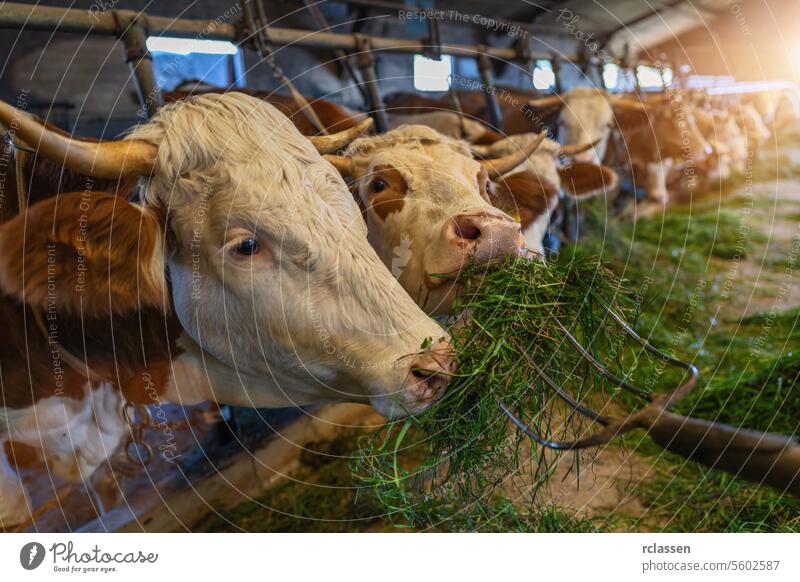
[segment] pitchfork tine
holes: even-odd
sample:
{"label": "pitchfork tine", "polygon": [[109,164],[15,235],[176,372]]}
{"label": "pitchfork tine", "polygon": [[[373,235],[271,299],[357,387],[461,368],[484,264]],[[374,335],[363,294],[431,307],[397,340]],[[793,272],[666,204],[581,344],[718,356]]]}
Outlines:
{"label": "pitchfork tine", "polygon": [[600,424],[606,426],[610,423],[610,419],[582,405],[543,371],[530,357],[527,353],[522,353],[528,364],[529,364],[545,382],[550,388],[554,390],[561,399],[571,406],[578,412]]}
{"label": "pitchfork tine", "polygon": [[667,408],[679,401],[693,389],[699,378],[699,369],[694,365],[672,357],[662,352],[636,333],[618,314],[608,307],[606,307],[606,311],[623,329],[627,334],[640,344],[648,351],[659,357],[662,361],[684,369],[690,374],[690,378],[670,394],[662,404]]}
{"label": "pitchfork tine", "polygon": [[568,340],[579,352],[584,358],[588,361],[604,376],[620,387],[636,395],[645,400],[649,400],[649,396],[647,392],[630,384],[623,379],[618,377],[599,361],[591,355],[557,318],[556,323]]}

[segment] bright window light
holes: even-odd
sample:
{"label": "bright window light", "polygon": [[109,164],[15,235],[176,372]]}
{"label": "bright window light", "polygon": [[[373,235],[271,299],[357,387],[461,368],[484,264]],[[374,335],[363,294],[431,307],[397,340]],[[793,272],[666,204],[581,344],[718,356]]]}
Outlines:
{"label": "bright window light", "polygon": [[414,86],[417,91],[447,91],[449,88],[449,79],[452,73],[452,60],[450,55],[442,55],[441,60],[435,60],[418,54],[414,56]]}
{"label": "bright window light", "polygon": [[235,55],[239,49],[230,41],[226,41],[199,39],[192,39],[158,36],[148,37],[146,42],[148,50],[155,52],[167,53],[183,55],[198,54]]}
{"label": "bright window light", "polygon": [[647,89],[660,88],[664,86],[664,82],[661,76],[660,70],[656,68],[647,66],[637,66],[637,77],[639,85],[642,89]]}
{"label": "bright window light", "polygon": [[556,82],[555,73],[552,67],[552,63],[548,60],[544,59],[539,59],[536,62],[533,72],[533,85],[535,89],[545,91],[554,89]]}
{"label": "bright window light", "polygon": [[604,64],[603,71],[603,80],[605,88],[611,90],[616,89],[619,83],[619,75],[620,69],[618,65],[612,63]]}

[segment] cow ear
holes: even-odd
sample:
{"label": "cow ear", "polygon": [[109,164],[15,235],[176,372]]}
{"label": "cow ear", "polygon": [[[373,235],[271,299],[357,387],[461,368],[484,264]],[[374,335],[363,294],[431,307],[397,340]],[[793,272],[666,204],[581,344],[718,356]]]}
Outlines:
{"label": "cow ear", "polygon": [[96,316],[130,313],[143,307],[153,307],[166,310],[167,300],[162,229],[159,220],[151,210],[130,203],[112,194],[82,192],[65,194],[39,202],[0,227],[0,289],[33,307],[73,314]]}
{"label": "cow ear", "polygon": [[614,170],[608,167],[590,163],[574,163],[567,167],[558,169],[564,192],[573,198],[584,199],[603,193],[611,193],[616,190],[618,183],[618,175]]}
{"label": "cow ear", "polygon": [[549,212],[556,206],[558,199],[558,187],[546,178],[530,171],[524,171],[507,175],[494,182],[489,196],[491,205],[502,210],[520,222],[523,229],[540,217]]}

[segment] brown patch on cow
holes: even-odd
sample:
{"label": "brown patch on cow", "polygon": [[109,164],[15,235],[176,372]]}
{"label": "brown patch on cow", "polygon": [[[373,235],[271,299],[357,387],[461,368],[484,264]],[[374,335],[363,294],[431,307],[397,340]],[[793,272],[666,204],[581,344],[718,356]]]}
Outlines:
{"label": "brown patch on cow", "polygon": [[127,402],[140,404],[150,404],[157,403],[157,399],[166,389],[171,375],[172,361],[181,351],[171,354],[171,359],[161,360],[144,367],[126,379],[121,382],[121,393]]}
{"label": "brown patch on cow", "polygon": [[[25,156],[23,171],[25,182],[22,193],[25,204],[29,206],[60,193],[81,191],[90,192],[111,192],[125,197],[134,190],[137,179],[113,180],[104,180],[92,178],[65,168],[62,164],[43,157],[30,154]],[[0,225],[19,213],[19,187],[17,181],[16,160],[17,152],[10,144],[2,143],[0,147],[0,175],[5,176],[5,180],[0,181],[0,196],[2,200],[0,207]],[[51,130],[62,135],[69,135],[61,129],[43,121],[41,122]],[[87,139],[83,141],[98,141],[91,139]]]}
{"label": "brown patch on cow", "polygon": [[41,449],[10,440],[5,443],[4,449],[0,453],[4,453],[11,464],[17,470],[30,468],[41,463]]}
{"label": "brown patch on cow", "polygon": [[487,128],[479,138],[474,141],[474,145],[491,145],[502,140],[506,138],[499,133],[491,130]]}
{"label": "brown patch on cow", "polygon": [[527,228],[532,223],[541,216],[551,211],[558,203],[558,190],[557,186],[545,178],[531,171],[525,171],[506,176],[495,183],[494,188],[490,196],[492,204],[496,207],[514,216],[518,216],[523,229]]}
{"label": "brown patch on cow", "polygon": [[[402,211],[405,201],[405,197],[408,190],[408,186],[404,177],[397,169],[387,165],[376,166],[367,183],[367,191],[369,198],[369,207],[384,221],[390,213]],[[385,187],[379,191],[375,191],[378,183],[383,183]]]}
{"label": "brown patch on cow", "polygon": [[615,104],[613,107],[614,120],[618,129],[625,134],[639,130],[650,124],[650,115],[646,108],[627,107],[621,104]]}
{"label": "brown patch on cow", "polygon": [[111,194],[71,193],[39,202],[0,228],[0,289],[36,308],[47,308],[50,304],[63,313],[80,313],[95,316],[133,312],[144,306],[163,307],[165,299],[165,285],[160,225],[152,213]]}
{"label": "brown patch on cow", "polygon": [[618,176],[613,169],[592,163],[576,162],[567,167],[557,169],[565,191],[569,195],[576,198],[590,197],[605,191],[613,190],[618,185]]}

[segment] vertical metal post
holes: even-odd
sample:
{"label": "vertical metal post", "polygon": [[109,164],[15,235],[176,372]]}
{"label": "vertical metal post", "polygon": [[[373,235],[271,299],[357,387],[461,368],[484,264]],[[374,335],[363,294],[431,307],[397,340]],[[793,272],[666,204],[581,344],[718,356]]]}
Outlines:
{"label": "vertical metal post", "polygon": [[493,127],[497,129],[502,127],[502,115],[497,96],[491,67],[491,63],[487,54],[485,45],[480,45],[478,48],[479,53],[478,58],[478,64],[482,82],[485,88],[485,95],[490,121]]}
{"label": "vertical metal post", "polygon": [[388,131],[389,126],[384,104],[380,95],[377,78],[374,66],[374,58],[372,54],[371,45],[368,37],[360,34],[356,34],[357,54],[357,65],[359,69],[369,97],[369,104],[370,114],[373,118],[378,132],[383,133]]}
{"label": "vertical metal post", "polygon": [[126,22],[121,21],[116,13],[114,13],[117,24],[119,37],[125,46],[126,54],[126,59],[133,76],[140,105],[149,119],[156,113],[163,103],[161,93],[155,78],[152,63],[152,57],[146,47],[147,30],[146,23],[146,17],[135,16]]}
{"label": "vertical metal post", "polygon": [[[361,96],[365,104],[368,104],[369,97],[356,72],[350,62],[348,53],[342,49],[334,49],[333,51],[339,65],[348,73]],[[303,3],[310,13],[316,24],[318,29],[330,32],[332,28],[316,2],[309,0],[303,0]]]}
{"label": "vertical metal post", "polygon": [[551,65],[553,70],[555,83],[555,92],[559,94],[563,93],[563,87],[561,79],[561,58],[557,53],[553,53],[551,60]]}

